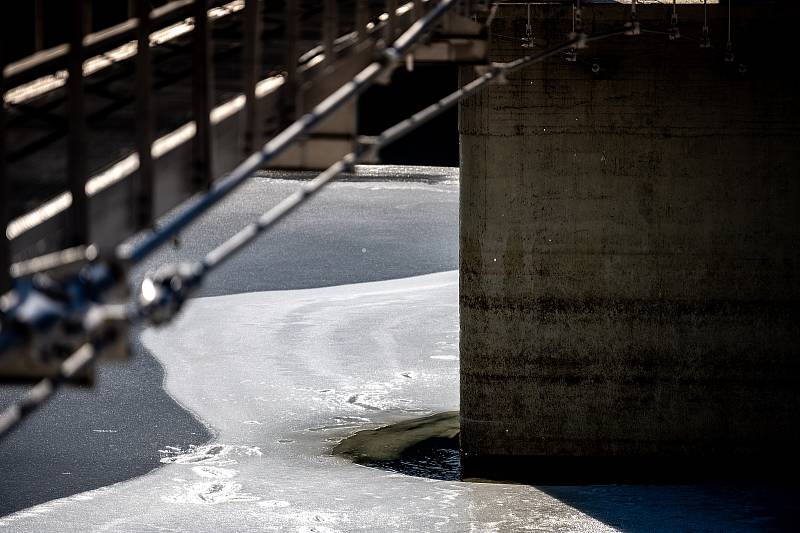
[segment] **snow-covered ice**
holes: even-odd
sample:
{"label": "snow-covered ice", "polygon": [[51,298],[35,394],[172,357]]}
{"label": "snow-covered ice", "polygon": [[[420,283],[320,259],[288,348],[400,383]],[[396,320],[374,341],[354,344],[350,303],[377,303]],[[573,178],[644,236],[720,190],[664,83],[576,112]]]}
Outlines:
{"label": "snow-covered ice", "polygon": [[70,530],[93,531],[152,531],[164,529],[190,531],[415,531],[604,530],[607,526],[533,487],[496,484],[472,484],[416,478],[360,466],[329,454],[335,443],[358,430],[458,407],[458,325],[457,272],[449,272],[406,279],[315,289],[253,293],[195,299],[172,326],[144,332],[143,342],[166,368],[166,388],[179,402],[211,426],[216,435],[211,443],[188,450],[164,449],[163,466],[145,476],[97,491],[85,499],[58,500],[0,519],[0,526],[16,531]]}

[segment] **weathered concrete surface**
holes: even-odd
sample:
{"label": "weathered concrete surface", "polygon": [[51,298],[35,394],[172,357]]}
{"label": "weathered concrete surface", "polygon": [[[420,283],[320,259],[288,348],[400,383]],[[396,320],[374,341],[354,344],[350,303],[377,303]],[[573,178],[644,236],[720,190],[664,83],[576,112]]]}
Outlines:
{"label": "weathered concrete surface", "polygon": [[[609,469],[626,463],[672,471],[679,464],[713,461],[721,470],[738,471],[745,463],[724,463],[731,457],[784,458],[800,445],[797,327],[800,280],[798,276],[800,121],[789,65],[773,53],[789,46],[774,28],[798,17],[798,7],[786,2],[734,8],[735,63],[723,61],[727,6],[710,6],[712,50],[697,47],[702,24],[702,6],[678,6],[683,38],[672,42],[663,33],[615,37],[581,52],[577,64],[558,58],[526,70],[462,104],[460,111],[461,157],[461,443],[467,470],[489,464],[510,466],[518,474],[528,459],[544,469],[554,463],[535,458],[564,456]],[[504,61],[523,55],[524,7],[501,6],[494,27],[493,61]],[[561,41],[567,28],[569,7],[539,6],[534,11],[534,33],[540,46]],[[587,8],[583,18],[592,33],[617,28],[626,20],[628,7],[618,5]],[[640,6],[642,28],[667,29],[670,17],[664,6]],[[630,463],[591,459],[610,457],[632,459]],[[654,456],[675,461],[646,461]],[[560,11],[560,25],[551,18]]]}

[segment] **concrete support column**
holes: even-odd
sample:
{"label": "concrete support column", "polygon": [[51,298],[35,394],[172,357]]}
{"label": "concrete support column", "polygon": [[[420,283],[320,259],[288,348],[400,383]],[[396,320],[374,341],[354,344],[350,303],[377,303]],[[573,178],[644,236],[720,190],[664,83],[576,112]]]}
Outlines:
{"label": "concrete support column", "polygon": [[[580,52],[577,63],[557,58],[510,76],[510,80],[464,102],[460,109],[461,159],[461,443],[466,475],[522,477],[541,482],[671,475],[734,473],[753,461],[793,457],[800,442],[800,320],[800,112],[791,67],[773,52],[791,48],[790,36],[778,31],[782,20],[798,20],[799,7],[788,2],[764,6],[742,2],[733,11],[735,62],[725,62],[727,6],[709,6],[711,49],[688,37],[702,35],[703,5],[679,5],[681,39],[670,40],[665,33],[615,37]],[[525,6],[500,6],[494,25],[493,61],[507,61],[528,52],[519,46],[526,24]],[[557,43],[570,30],[570,5],[536,5],[532,17],[537,46]],[[584,10],[584,27],[595,33],[616,28],[628,20],[628,5],[595,5]],[[671,6],[639,5],[642,28],[669,29]],[[465,67],[462,82],[474,74]]]}

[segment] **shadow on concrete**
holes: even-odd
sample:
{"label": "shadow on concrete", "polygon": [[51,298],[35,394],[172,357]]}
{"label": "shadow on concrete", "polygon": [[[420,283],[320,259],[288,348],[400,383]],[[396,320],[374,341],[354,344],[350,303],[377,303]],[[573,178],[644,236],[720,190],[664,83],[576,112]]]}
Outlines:
{"label": "shadow on concrete", "polygon": [[[162,387],[164,372],[160,364],[142,347],[136,334],[132,361],[120,364],[102,364],[98,370],[97,383],[94,389],[68,388],[59,392],[48,404],[0,442],[0,516],[51,500],[98,488],[145,474],[160,464],[160,450],[167,446],[185,447],[206,442],[211,436],[209,430],[169,396]],[[0,391],[0,408],[5,407],[20,397],[27,387],[2,387]]]}
{"label": "shadow on concrete", "polygon": [[539,490],[617,530],[633,532],[685,531],[796,531],[798,513],[800,509],[799,490],[786,486],[741,484],[704,484],[700,485],[595,485],[573,486],[536,486]]}
{"label": "shadow on concrete", "polygon": [[[787,483],[726,482],[721,483],[665,484],[578,484],[557,486],[528,483],[537,489],[576,510],[618,530],[634,532],[719,531],[795,531],[800,507],[800,490]],[[448,412],[404,421],[379,428],[361,431],[341,441],[332,452],[362,465],[421,478],[452,481],[459,480],[476,483],[498,483],[488,478],[465,478],[458,446],[458,412]],[[737,464],[730,464],[731,478],[736,474]],[[527,475],[534,479],[537,472],[529,471]],[[648,475],[644,471],[639,477],[646,479]]]}

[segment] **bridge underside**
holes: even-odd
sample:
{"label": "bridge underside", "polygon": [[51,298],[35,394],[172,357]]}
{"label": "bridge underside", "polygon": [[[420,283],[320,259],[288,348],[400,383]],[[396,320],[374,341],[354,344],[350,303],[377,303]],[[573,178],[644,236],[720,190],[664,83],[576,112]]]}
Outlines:
{"label": "bridge underside", "polygon": [[[724,61],[727,7],[709,5],[710,29],[715,48],[703,49],[689,36],[701,34],[703,6],[680,6],[682,39],[670,40],[664,33],[616,37],[580,53],[576,63],[557,58],[525,70],[463,103],[460,109],[461,161],[461,443],[466,475],[530,478],[538,482],[605,479],[739,475],[754,464],[765,475],[784,472],[799,443],[800,376],[797,327],[800,291],[798,147],[800,114],[787,67],[773,52],[790,48],[788,35],[775,31],[783,20],[797,20],[798,8],[786,2],[765,9],[740,7],[733,27],[735,60]],[[517,39],[525,23],[524,7],[502,6],[493,25],[492,61],[504,61],[524,54]],[[554,42],[568,30],[569,6],[536,6],[533,20],[562,21],[540,27],[536,40]],[[584,11],[584,21],[596,33],[620,25],[629,7],[597,5]],[[669,26],[667,6],[639,6],[643,29]],[[762,470],[777,461],[781,472]]]}

